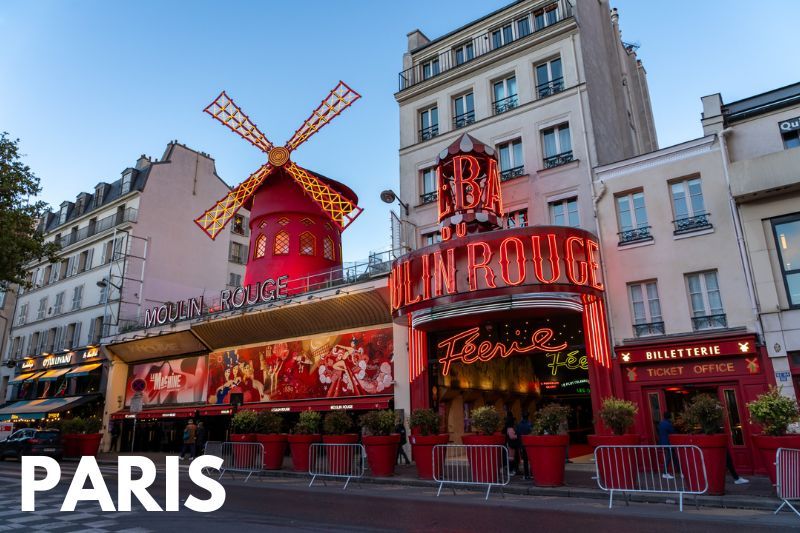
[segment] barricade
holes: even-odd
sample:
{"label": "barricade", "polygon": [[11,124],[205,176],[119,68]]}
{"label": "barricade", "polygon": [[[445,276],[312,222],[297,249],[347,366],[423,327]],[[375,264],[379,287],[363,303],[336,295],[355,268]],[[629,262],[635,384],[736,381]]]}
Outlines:
{"label": "barricade", "polygon": [[312,486],[317,477],[323,478],[323,483],[325,484],[324,478],[328,477],[345,479],[343,490],[346,489],[351,479],[362,479],[365,469],[365,450],[362,444],[342,444],[312,443],[309,449],[309,473],[312,477],[308,487]]}
{"label": "barricade", "polygon": [[432,452],[433,478],[439,485],[437,498],[445,484],[451,485],[454,493],[456,485],[469,486],[486,486],[486,493],[485,498],[487,501],[493,485],[499,487],[504,497],[503,487],[510,482],[510,475],[508,461],[509,456],[507,447],[502,445],[447,445],[434,445]]}
{"label": "barricade", "polygon": [[261,443],[245,442],[223,442],[218,456],[224,460],[220,470],[219,480],[223,477],[225,473],[240,473],[247,474],[245,481],[246,483],[254,473],[260,473],[263,469],[263,445]]}
{"label": "barricade", "polygon": [[596,477],[599,488],[610,493],[609,508],[612,508],[614,492],[630,493],[637,492],[676,494],[679,500],[679,509],[683,512],[683,497],[688,494],[694,496],[705,493],[708,489],[707,473],[702,452],[696,445],[636,445],[614,446],[603,445],[595,448]]}
{"label": "barricade", "polygon": [[800,517],[800,512],[789,500],[800,500],[800,450],[788,448],[778,448],[776,455],[776,489],[778,497],[782,502],[780,506],[775,510],[774,514],[776,514],[786,505]]}
{"label": "barricade", "polygon": [[[201,455],[210,455],[218,457],[222,457],[223,441],[207,441],[205,444]],[[208,475],[210,469],[207,467],[203,468],[203,474]]]}

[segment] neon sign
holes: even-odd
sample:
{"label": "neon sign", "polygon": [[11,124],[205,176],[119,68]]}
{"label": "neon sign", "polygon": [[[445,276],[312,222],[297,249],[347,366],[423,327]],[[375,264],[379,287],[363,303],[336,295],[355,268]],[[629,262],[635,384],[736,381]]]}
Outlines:
{"label": "neon sign", "polygon": [[539,328],[531,336],[531,344],[522,348],[517,341],[513,341],[509,344],[484,340],[477,344],[476,339],[481,335],[478,326],[465,331],[452,336],[438,343],[437,347],[445,350],[445,354],[437,361],[442,364],[442,375],[448,375],[453,362],[460,362],[468,365],[477,362],[487,362],[497,357],[506,358],[513,355],[529,353],[537,351],[552,352],[559,352],[567,347],[566,342],[556,345],[549,345],[554,336],[554,331],[549,328]]}
{"label": "neon sign", "polygon": [[557,352],[546,353],[546,357],[551,360],[547,363],[547,367],[551,369],[551,375],[556,376],[560,368],[565,368],[569,370],[588,370],[588,360],[586,355],[578,356],[579,352],[577,351],[572,351],[565,354],[559,351]]}

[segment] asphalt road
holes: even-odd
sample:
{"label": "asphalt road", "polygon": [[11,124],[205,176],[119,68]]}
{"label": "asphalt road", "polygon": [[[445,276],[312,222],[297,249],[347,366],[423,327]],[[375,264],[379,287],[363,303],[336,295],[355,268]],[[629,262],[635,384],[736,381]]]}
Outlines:
{"label": "asphalt road", "polygon": [[[9,461],[0,464],[0,530],[99,533],[110,531],[133,533],[157,532],[226,533],[240,528],[244,531],[337,531],[360,532],[395,531],[438,532],[580,531],[625,533],[638,532],[755,532],[800,530],[800,518],[790,513],[775,516],[763,511],[708,509],[696,510],[689,504],[681,514],[675,505],[653,504],[622,504],[609,511],[606,501],[571,498],[551,498],[514,495],[492,495],[487,503],[479,493],[459,491],[455,496],[450,490],[438,498],[432,489],[404,486],[352,485],[344,492],[339,481],[309,488],[306,483],[295,479],[255,478],[246,483],[241,479],[225,479],[226,503],[221,509],[211,514],[195,513],[184,508],[179,512],[146,512],[135,505],[131,513],[102,513],[97,502],[81,502],[74,513],[60,513],[59,509],[77,463],[62,464],[62,483],[53,491],[37,495],[37,510],[33,513],[21,513],[19,503],[20,492],[19,463]],[[190,493],[199,498],[207,498],[207,493],[193,485],[184,470],[180,480],[181,503]],[[116,500],[116,473],[113,467],[101,466],[112,499]],[[164,467],[150,492],[159,503],[164,504]]]}

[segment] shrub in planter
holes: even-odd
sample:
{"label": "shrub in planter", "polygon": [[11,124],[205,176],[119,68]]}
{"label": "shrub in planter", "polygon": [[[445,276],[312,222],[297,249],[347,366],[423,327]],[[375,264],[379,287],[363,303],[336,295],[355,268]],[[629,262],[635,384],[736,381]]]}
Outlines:
{"label": "shrub in planter", "polygon": [[436,463],[436,471],[441,474],[443,463],[442,457],[437,461],[433,461],[433,450],[435,445],[447,444],[450,435],[444,434],[438,434],[441,416],[432,409],[415,409],[408,420],[412,430],[410,440],[412,447],[412,457],[417,467],[418,477],[425,479],[433,479],[434,463]]}
{"label": "shrub in planter", "polygon": [[[354,426],[352,418],[346,413],[342,411],[333,411],[326,414],[323,421],[323,428],[325,433],[323,436],[323,442],[327,444],[353,444],[358,442],[358,435],[354,433],[349,433]],[[327,448],[328,469],[331,473],[343,475],[352,472],[352,464],[354,457],[354,450],[348,446]]]}
{"label": "shrub in planter", "polygon": [[65,456],[69,457],[84,456],[96,456],[98,452],[100,443],[103,434],[99,433],[102,426],[102,420],[98,417],[80,418],[82,417],[73,417],[75,418],[61,421],[60,426],[62,433],[62,442]]}
{"label": "shrub in planter", "polygon": [[[588,435],[588,442],[594,449],[600,446],[624,446],[637,445],[641,442],[638,434],[625,434],[633,425],[639,408],[633,402],[613,397],[609,397],[604,400],[598,415],[603,425],[612,431],[612,435]],[[629,488],[634,486],[636,472],[630,468],[620,468],[620,466],[633,464],[636,459],[635,453],[628,449],[618,448],[601,448],[598,453],[597,460],[598,473],[606,486],[613,489]],[[644,465],[639,465],[641,470]]]}
{"label": "shrub in planter", "polygon": [[560,429],[566,425],[570,411],[569,407],[558,404],[550,404],[536,411],[533,420],[533,435],[522,435],[522,443],[525,448],[531,463],[535,485],[549,487],[564,485],[564,467],[566,460],[566,451],[569,441],[568,435],[559,434]]}
{"label": "shrub in planter", "polygon": [[619,436],[625,435],[634,424],[635,417],[638,412],[638,407],[632,402],[625,400],[612,397],[608,397],[604,401],[598,414],[603,424],[611,430],[614,435]]}
{"label": "shrub in planter", "polygon": [[[724,420],[723,407],[717,399],[707,394],[699,394],[692,399],[689,405],[682,414],[685,426],[692,434],[676,434],[670,435],[670,444],[679,445],[694,445],[699,447],[703,455],[708,483],[708,494],[717,495],[724,495],[727,445],[727,437],[721,430]],[[678,461],[687,487],[692,491],[702,489],[701,476],[697,475],[697,467],[690,452],[677,451]]]}
{"label": "shrub in planter", "polygon": [[360,417],[360,423],[369,433],[364,435],[362,441],[365,447],[368,463],[372,474],[376,476],[389,476],[394,474],[394,470],[400,438],[399,434],[394,433],[396,416],[392,410],[384,410],[380,411],[370,411]]}
{"label": "shrub in planter", "polygon": [[281,433],[283,425],[283,418],[279,415],[270,411],[262,411],[257,414],[255,423],[256,437],[256,441],[262,444],[263,448],[263,463],[264,469],[271,470],[281,469],[287,445],[287,436]]}
{"label": "shrub in planter", "polygon": [[238,412],[233,416],[231,424],[231,433],[230,437],[233,442],[254,442],[257,425],[257,413],[251,410],[243,410]]}
{"label": "shrub in planter", "polygon": [[766,393],[759,395],[757,399],[747,404],[752,422],[759,424],[762,428],[762,434],[753,436],[754,445],[759,449],[762,462],[767,471],[772,483],[776,484],[776,472],[775,461],[778,448],[800,448],[800,434],[788,434],[788,429],[791,424],[800,421],[800,412],[796,401],[781,394],[779,389],[773,386]]}
{"label": "shrub in planter", "polygon": [[[498,431],[502,421],[502,415],[492,406],[482,406],[473,410],[470,418],[472,429],[477,433],[472,435],[466,434],[462,436],[462,442],[466,445],[504,445],[505,437]],[[507,468],[499,449],[489,448],[467,448],[467,457],[470,467],[473,481],[481,483],[495,483],[502,468]]]}
{"label": "shrub in planter", "polygon": [[493,436],[499,430],[502,420],[501,414],[493,407],[489,406],[483,406],[477,408],[472,411],[472,415],[470,420],[471,426],[479,436]]}
{"label": "shrub in planter", "polygon": [[309,471],[309,450],[312,443],[321,441],[320,429],[322,417],[319,412],[311,411],[305,411],[300,413],[298,422],[294,426],[292,434],[288,435],[288,440],[292,459],[293,469],[296,471]]}

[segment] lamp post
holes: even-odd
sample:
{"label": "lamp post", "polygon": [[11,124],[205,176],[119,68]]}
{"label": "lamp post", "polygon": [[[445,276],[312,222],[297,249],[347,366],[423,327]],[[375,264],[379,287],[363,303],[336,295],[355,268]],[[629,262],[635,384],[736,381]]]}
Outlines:
{"label": "lamp post", "polygon": [[380,195],[381,200],[386,203],[389,204],[393,203],[395,200],[404,208],[404,212],[407,217],[409,214],[409,208],[408,204],[404,203],[394,191],[390,189],[388,189],[381,192]]}

